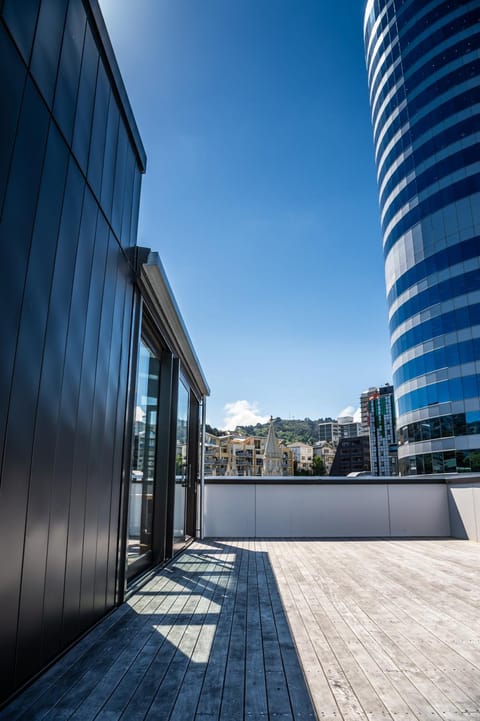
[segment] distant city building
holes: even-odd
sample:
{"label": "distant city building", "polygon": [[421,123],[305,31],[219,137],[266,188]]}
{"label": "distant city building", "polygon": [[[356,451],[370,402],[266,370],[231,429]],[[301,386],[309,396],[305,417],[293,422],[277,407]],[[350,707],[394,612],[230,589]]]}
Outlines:
{"label": "distant city building", "polygon": [[207,433],[205,445],[205,476],[225,476],[229,475],[244,476],[258,476],[262,474],[263,458],[263,447],[265,439],[249,437],[247,438],[230,435],[220,436],[220,437]]}
{"label": "distant city building", "polygon": [[353,416],[343,416],[338,418],[339,429],[341,438],[349,438],[356,437],[361,434],[362,427],[361,423],[355,422]]}
{"label": "distant city building", "polygon": [[302,442],[288,444],[287,447],[292,451],[294,462],[294,471],[300,471],[309,472],[312,470],[313,452],[313,446]]}
{"label": "distant city building", "polygon": [[[206,433],[205,446],[205,476],[263,476],[264,458],[267,438],[235,436],[231,434],[218,437],[212,434]],[[272,475],[281,475],[285,476],[294,474],[294,459],[292,451],[275,438],[278,447],[280,462],[280,472]]]}
{"label": "distant city building", "polygon": [[[206,476],[215,476],[220,468],[220,462],[219,458],[220,454],[220,438],[207,432],[205,435],[204,458],[204,472]],[[226,469],[226,463],[225,468],[218,475],[225,475]]]}
{"label": "distant city building", "polygon": [[398,413],[400,475],[476,471],[480,469],[480,183],[479,105],[480,89],[479,34],[479,2],[388,0],[368,0],[365,7],[364,38],[379,192],[394,383]]}
{"label": "distant city building", "polygon": [[352,416],[342,416],[337,419],[328,418],[320,420],[318,424],[318,440],[331,443],[335,446],[337,446],[341,438],[348,438],[355,437],[361,434],[362,430],[361,424],[355,421]]}
{"label": "distant city building", "polygon": [[337,420],[330,418],[319,420],[318,427],[318,441],[326,441],[337,445],[341,437],[339,424]]}
{"label": "distant city building", "polygon": [[361,425],[362,429],[360,435],[369,435],[370,433],[369,403],[369,396],[377,389],[374,387],[370,387],[369,389],[361,393],[360,398]]}
{"label": "distant city building", "polygon": [[334,460],[336,452],[336,447],[331,443],[327,441],[319,441],[314,444],[313,449],[313,457],[320,457],[323,461],[325,468],[325,475],[328,475]]}
{"label": "distant city building", "polygon": [[351,438],[344,438],[340,439],[332,466],[331,466],[329,475],[334,476],[346,476],[350,473],[366,471],[370,471],[370,457],[369,436],[358,436]]}
{"label": "distant city building", "polygon": [[398,475],[397,450],[395,420],[394,390],[392,385],[387,384],[376,389],[370,393],[369,400],[371,469],[373,475],[382,476]]}

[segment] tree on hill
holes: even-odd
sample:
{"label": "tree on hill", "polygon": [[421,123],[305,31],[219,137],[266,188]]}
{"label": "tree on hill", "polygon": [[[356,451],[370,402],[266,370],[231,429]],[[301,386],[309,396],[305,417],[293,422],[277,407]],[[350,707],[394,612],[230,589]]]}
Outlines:
{"label": "tree on hill", "polygon": [[227,432],[218,429],[218,428],[210,426],[209,424],[206,424],[205,427],[206,432],[212,435],[219,437],[227,434],[225,433]]}
{"label": "tree on hill", "polygon": [[[298,442],[302,442],[312,445],[319,439],[318,423],[326,419],[313,420],[309,418],[299,419],[282,419],[278,417],[274,420],[275,430],[277,438],[287,444]],[[268,432],[269,423],[258,423],[254,425],[242,425],[236,427],[234,433],[238,435],[262,438],[266,437]],[[217,436],[227,435],[227,432],[218,429],[207,424],[206,427],[207,432]]]}
{"label": "tree on hill", "polygon": [[[283,441],[287,444],[297,442],[302,442],[312,444],[318,439],[318,421],[312,420],[308,418],[301,420],[296,420],[292,419],[286,420],[279,418],[275,418],[275,432],[278,439]],[[265,424],[260,424],[236,427],[236,432],[247,435],[258,437],[264,437],[267,435],[269,423]]]}

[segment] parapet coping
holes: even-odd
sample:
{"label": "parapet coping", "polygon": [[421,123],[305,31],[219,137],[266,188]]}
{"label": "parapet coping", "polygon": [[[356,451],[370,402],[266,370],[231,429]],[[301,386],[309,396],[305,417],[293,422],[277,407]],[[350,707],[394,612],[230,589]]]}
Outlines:
{"label": "parapet coping", "polygon": [[205,483],[215,485],[309,485],[412,485],[431,484],[480,483],[480,474],[456,474],[440,475],[434,474],[426,476],[363,476],[359,477],[337,476],[312,477],[300,476],[267,477],[257,476],[205,476]]}

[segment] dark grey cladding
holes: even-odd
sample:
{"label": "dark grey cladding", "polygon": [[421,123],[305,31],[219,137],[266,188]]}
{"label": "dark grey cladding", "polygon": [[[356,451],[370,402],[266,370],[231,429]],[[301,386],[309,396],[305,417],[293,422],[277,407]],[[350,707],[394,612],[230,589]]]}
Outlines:
{"label": "dark grey cladding", "polygon": [[[0,583],[0,706],[125,598],[128,584],[139,584],[146,573],[184,549],[197,532],[200,408],[204,420],[208,386],[158,255],[136,245],[141,179],[146,163],[145,154],[96,0],[0,0],[0,305],[3,320],[0,359],[0,540],[3,551]],[[14,707],[8,706],[7,717],[15,717]]]}
{"label": "dark grey cladding", "polygon": [[0,6],[0,306],[2,313],[0,384],[0,532],[3,551],[0,590],[0,700],[6,698],[114,606],[116,594],[119,515],[134,288],[127,252],[136,242],[141,173],[145,166],[145,156],[95,0],[5,1]]}

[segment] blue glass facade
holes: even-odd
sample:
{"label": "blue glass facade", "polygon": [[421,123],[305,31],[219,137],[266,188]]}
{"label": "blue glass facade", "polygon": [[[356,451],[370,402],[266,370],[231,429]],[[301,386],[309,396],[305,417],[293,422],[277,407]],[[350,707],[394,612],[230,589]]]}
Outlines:
{"label": "blue glass facade", "polygon": [[379,192],[394,381],[398,414],[400,474],[477,471],[480,459],[480,349],[480,9],[478,1],[368,0],[365,12],[364,37]]}

